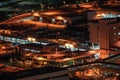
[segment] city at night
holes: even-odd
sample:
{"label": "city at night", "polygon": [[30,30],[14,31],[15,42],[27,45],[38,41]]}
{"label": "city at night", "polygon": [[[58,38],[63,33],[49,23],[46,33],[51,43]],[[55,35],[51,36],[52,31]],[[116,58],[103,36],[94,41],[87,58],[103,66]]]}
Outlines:
{"label": "city at night", "polygon": [[120,80],[120,0],[0,0],[0,80]]}

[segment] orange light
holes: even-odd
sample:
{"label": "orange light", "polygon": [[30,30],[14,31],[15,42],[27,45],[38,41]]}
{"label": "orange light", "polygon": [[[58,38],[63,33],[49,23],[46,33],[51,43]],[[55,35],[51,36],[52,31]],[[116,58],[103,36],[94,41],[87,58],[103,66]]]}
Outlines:
{"label": "orange light", "polygon": [[58,16],[54,19],[62,20],[66,20],[61,16]]}
{"label": "orange light", "polygon": [[38,12],[37,12],[32,15],[38,17],[40,16]]}
{"label": "orange light", "polygon": [[0,47],[3,49],[5,49],[5,46]]}

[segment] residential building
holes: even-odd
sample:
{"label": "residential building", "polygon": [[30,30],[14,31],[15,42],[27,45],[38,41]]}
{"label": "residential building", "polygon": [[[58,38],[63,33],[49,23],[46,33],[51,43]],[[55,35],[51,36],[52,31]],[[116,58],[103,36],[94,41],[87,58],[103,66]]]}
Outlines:
{"label": "residential building", "polygon": [[120,24],[119,19],[115,18],[117,19],[107,19],[97,20],[89,23],[89,27],[90,37],[89,35],[90,39],[90,42],[93,43],[99,44],[100,48],[103,49],[110,49],[113,45],[115,42],[120,40],[120,25],[119,27]]}

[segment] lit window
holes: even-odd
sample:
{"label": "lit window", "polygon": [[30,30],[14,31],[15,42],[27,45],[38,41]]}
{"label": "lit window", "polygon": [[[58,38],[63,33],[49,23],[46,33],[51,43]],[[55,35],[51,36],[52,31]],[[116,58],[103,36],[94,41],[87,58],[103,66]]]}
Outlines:
{"label": "lit window", "polygon": [[64,24],[68,23],[67,22],[67,20],[63,20]]}
{"label": "lit window", "polygon": [[120,15],[117,16],[120,17]]}
{"label": "lit window", "polygon": [[116,29],[116,27],[112,28],[115,29]]}
{"label": "lit window", "polygon": [[118,35],[120,35],[120,32],[118,32]]}
{"label": "lit window", "polygon": [[43,19],[41,16],[39,19],[40,23]]}
{"label": "lit window", "polygon": [[56,21],[53,17],[52,22],[53,23],[57,22]]}

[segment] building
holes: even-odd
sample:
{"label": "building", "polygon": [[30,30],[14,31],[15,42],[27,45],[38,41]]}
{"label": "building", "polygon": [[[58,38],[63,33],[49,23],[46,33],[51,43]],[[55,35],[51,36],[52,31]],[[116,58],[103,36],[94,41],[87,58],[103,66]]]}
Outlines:
{"label": "building", "polygon": [[14,44],[10,42],[2,41],[0,39],[0,56],[9,54],[17,52],[16,51],[16,48],[12,45]]}
{"label": "building", "polygon": [[59,45],[58,44],[50,43],[41,42],[41,44],[39,44],[33,43],[20,45],[20,51],[21,53],[34,52],[39,52],[37,53],[42,52],[51,53],[55,53],[55,50],[53,50],[59,47]]}
{"label": "building", "polygon": [[58,47],[59,46],[55,44],[41,45],[30,43],[32,44],[28,44],[22,45],[20,47],[21,56],[23,57],[21,57],[17,60],[17,64],[16,65],[20,67],[30,68],[34,67],[35,68],[43,67],[49,65],[49,66],[62,67],[66,67],[75,65],[84,63],[88,62],[92,62],[98,59],[95,58],[96,53],[95,55],[94,53],[92,54],[87,53],[89,52],[83,51],[71,51],[70,49]]}
{"label": "building", "polygon": [[89,23],[89,27],[90,37],[90,42],[94,43],[99,44],[100,48],[103,49],[110,49],[113,45],[115,42],[120,40],[120,25],[119,27],[120,24],[119,19],[115,18],[117,19],[107,19],[97,20]]}
{"label": "building", "polygon": [[3,80],[69,80],[68,71],[68,70],[55,67],[41,67],[43,68],[32,69],[24,70],[13,72],[6,73],[0,74],[0,79]]}

